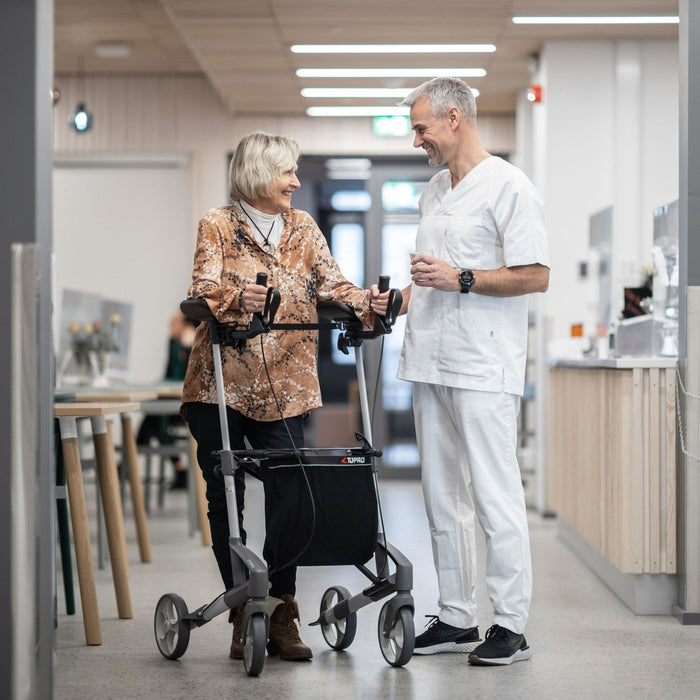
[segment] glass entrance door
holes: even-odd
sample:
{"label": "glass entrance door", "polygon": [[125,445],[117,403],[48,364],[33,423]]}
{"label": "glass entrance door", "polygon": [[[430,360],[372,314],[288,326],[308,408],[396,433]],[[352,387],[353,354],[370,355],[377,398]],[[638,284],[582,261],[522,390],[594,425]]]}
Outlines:
{"label": "glass entrance door", "polygon": [[[368,187],[373,205],[368,213],[366,261],[367,281],[374,282],[380,273],[390,275],[390,287],[402,289],[410,284],[409,265],[409,254],[415,247],[415,240],[418,223],[418,202],[420,195],[435,171],[427,165],[402,165],[373,163]],[[400,316],[390,335],[385,336],[380,364],[380,342],[365,343],[365,357],[370,405],[374,406],[373,429],[374,444],[382,449],[384,455],[380,461],[380,476],[391,478],[419,478],[420,464],[416,445],[412,406],[412,384],[395,378],[402,346],[406,316]]]}

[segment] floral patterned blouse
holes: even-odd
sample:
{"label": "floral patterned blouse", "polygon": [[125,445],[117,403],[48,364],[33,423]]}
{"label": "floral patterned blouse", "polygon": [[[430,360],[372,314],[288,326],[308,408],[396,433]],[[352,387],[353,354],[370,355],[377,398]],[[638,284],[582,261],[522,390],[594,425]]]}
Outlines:
{"label": "floral patterned blouse", "polygon": [[[344,278],[319,228],[308,213],[293,209],[283,213],[284,226],[279,246],[268,252],[255,240],[243,211],[234,205],[211,210],[200,220],[195,253],[192,283],[188,291],[188,298],[205,298],[219,321],[245,324],[250,321],[250,313],[241,311],[238,300],[241,291],[247,284],[254,283],[258,272],[267,272],[268,284],[279,288],[281,299],[274,323],[317,323],[316,305],[318,301],[339,300],[353,308],[364,324],[372,325],[375,315],[369,310],[370,292],[357,287]],[[274,421],[280,418],[263,362],[263,353],[278,402],[285,417],[297,416],[322,405],[317,369],[318,338],[315,330],[273,330],[247,341],[242,351],[229,347],[221,348],[226,404],[248,417],[260,421]],[[184,382],[183,403],[198,402],[215,404],[217,400],[212,351],[207,323],[201,323],[197,329]]]}

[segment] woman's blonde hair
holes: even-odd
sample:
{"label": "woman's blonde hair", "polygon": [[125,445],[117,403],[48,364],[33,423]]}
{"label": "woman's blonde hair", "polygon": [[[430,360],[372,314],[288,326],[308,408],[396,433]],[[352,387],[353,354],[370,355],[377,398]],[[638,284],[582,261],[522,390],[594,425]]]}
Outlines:
{"label": "woman's blonde hair", "polygon": [[253,200],[269,195],[273,185],[280,176],[295,166],[299,157],[299,146],[294,140],[280,136],[275,136],[259,131],[245,136],[238,144],[230,164],[229,173],[229,195],[232,200]]}

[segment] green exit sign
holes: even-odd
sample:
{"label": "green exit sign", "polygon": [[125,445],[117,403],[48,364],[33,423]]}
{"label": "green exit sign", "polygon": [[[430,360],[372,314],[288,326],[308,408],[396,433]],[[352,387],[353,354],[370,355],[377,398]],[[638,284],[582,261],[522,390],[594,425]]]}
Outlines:
{"label": "green exit sign", "polygon": [[397,137],[407,136],[411,130],[410,120],[408,116],[398,115],[392,116],[378,116],[373,119],[373,128],[375,136],[388,137],[386,136]]}

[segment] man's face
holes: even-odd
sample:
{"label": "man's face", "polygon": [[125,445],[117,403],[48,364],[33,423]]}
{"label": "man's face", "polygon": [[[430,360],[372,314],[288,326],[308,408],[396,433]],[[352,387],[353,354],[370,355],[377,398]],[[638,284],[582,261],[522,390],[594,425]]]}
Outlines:
{"label": "man's face", "polygon": [[435,167],[443,165],[447,162],[451,150],[452,132],[449,127],[447,118],[436,118],[430,108],[430,99],[426,96],[422,96],[411,106],[410,116],[414,137],[413,145],[417,148],[423,148],[426,152],[429,164]]}

